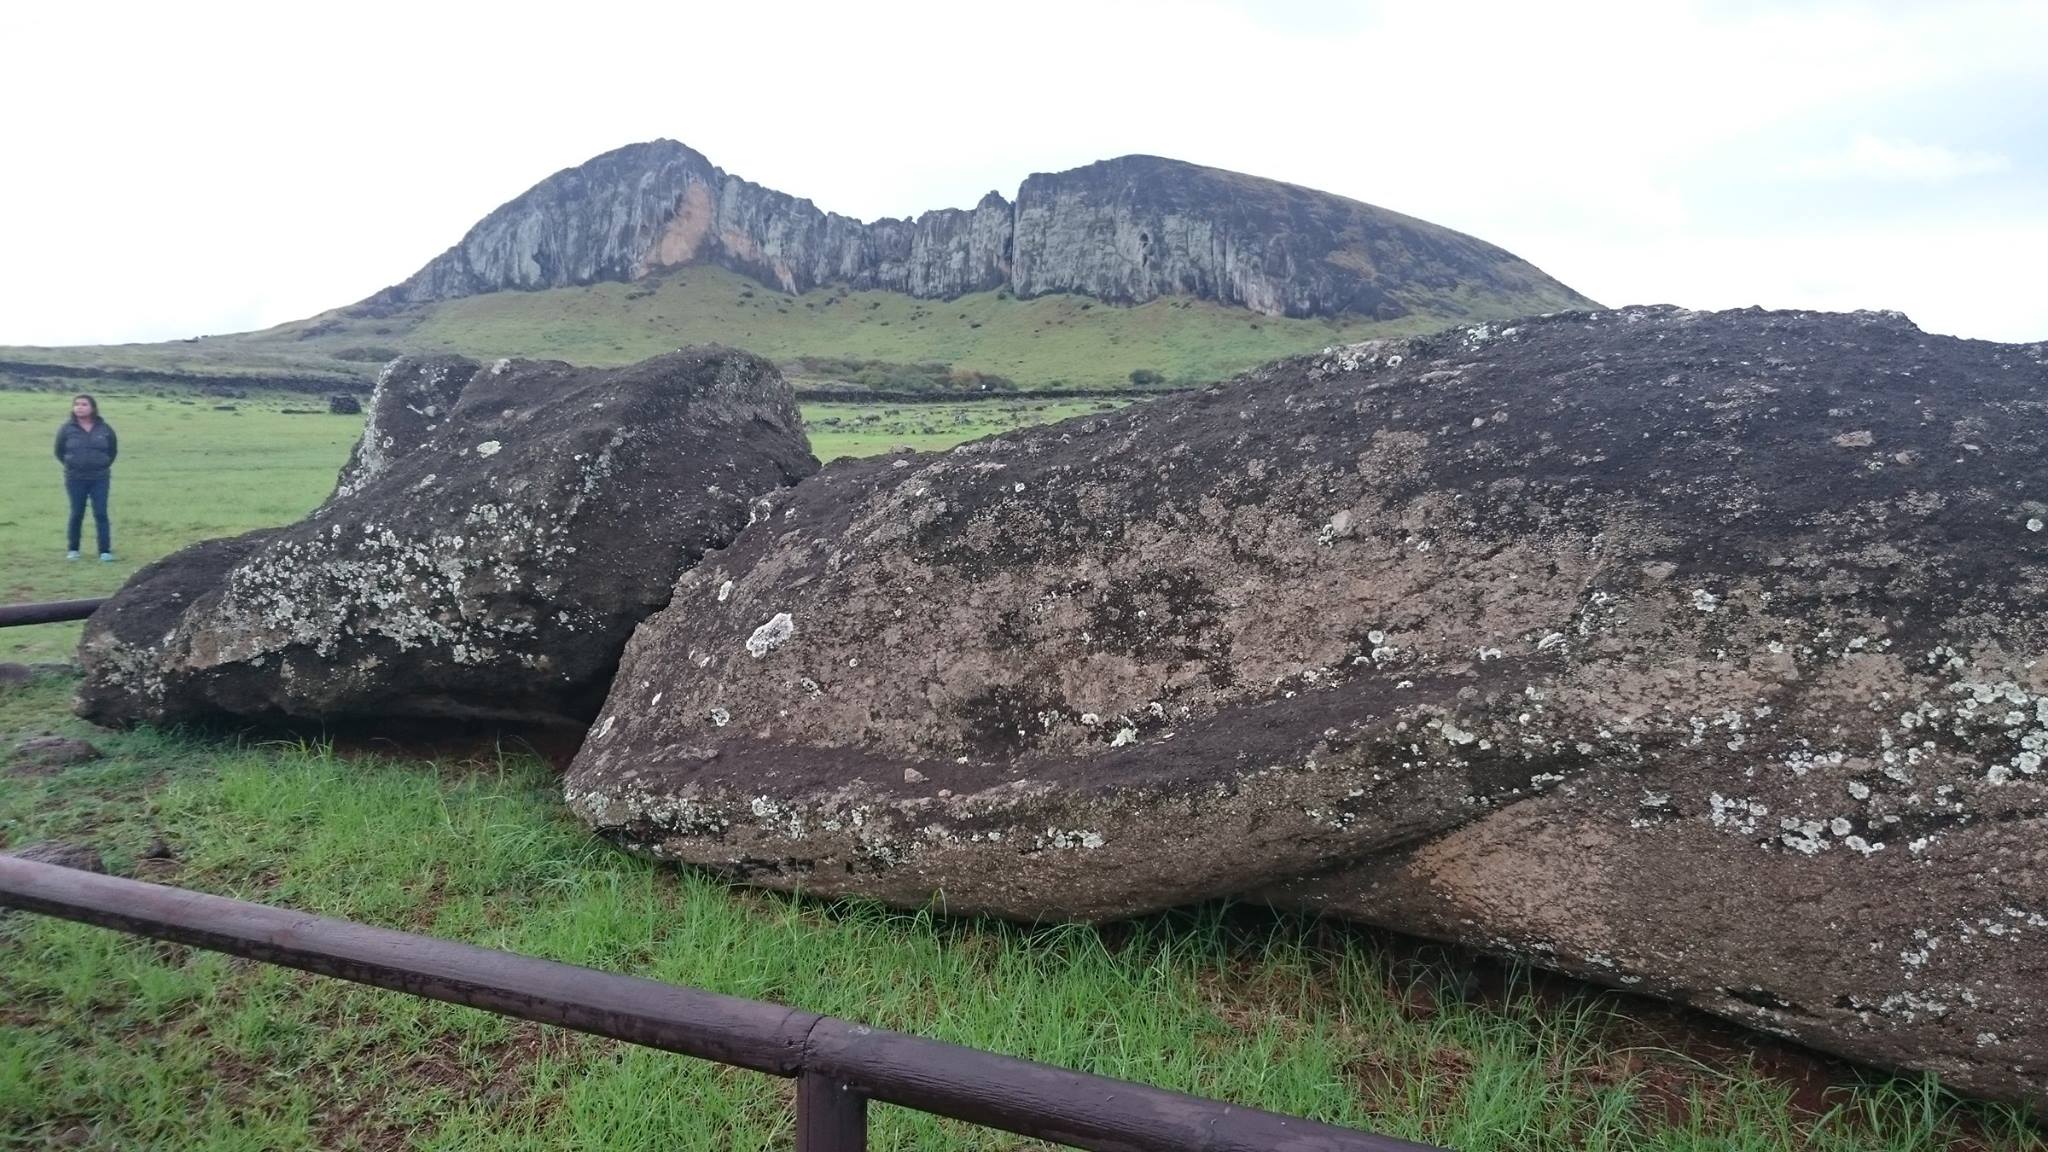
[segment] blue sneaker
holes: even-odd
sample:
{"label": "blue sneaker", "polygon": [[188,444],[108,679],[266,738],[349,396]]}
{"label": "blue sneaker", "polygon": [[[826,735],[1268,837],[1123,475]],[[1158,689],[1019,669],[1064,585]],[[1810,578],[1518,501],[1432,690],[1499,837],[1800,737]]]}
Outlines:
{"label": "blue sneaker", "polygon": [[115,559],[114,554],[110,552],[102,552],[99,557],[100,562],[105,563],[113,563]]}
{"label": "blue sneaker", "polygon": [[66,556],[67,561],[77,561],[80,557],[80,552],[76,550],[69,550]]}

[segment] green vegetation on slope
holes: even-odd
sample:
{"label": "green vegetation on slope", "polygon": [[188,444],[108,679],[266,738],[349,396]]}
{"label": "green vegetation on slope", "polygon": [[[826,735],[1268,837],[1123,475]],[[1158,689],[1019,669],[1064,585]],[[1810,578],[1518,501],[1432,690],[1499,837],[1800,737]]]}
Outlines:
{"label": "green vegetation on slope", "polygon": [[[1791,1089],[1737,1057],[1710,1066],[1655,1046],[1610,997],[1540,992],[1526,977],[1509,980],[1505,995],[1465,995],[1460,965],[1438,953],[1402,957],[1376,938],[1291,919],[1197,911],[1107,928],[1028,929],[736,890],[700,873],[656,867],[600,845],[565,813],[553,771],[526,754],[439,761],[340,754],[322,745],[235,745],[148,731],[101,733],[65,716],[68,676],[0,690],[0,747],[42,730],[90,736],[109,758],[53,774],[0,777],[0,850],[52,838],[100,846],[117,873],[805,1008],[992,1050],[1477,1152],[1939,1152],[1944,1149],[2040,1152],[2044,1142],[2009,1111],[1958,1104],[1921,1083],[1875,1081],[1831,1090],[1819,1115],[1793,1107]],[[39,916],[0,919],[0,1148],[137,1147],[278,1152],[317,1148],[719,1150],[789,1147],[793,1134],[789,1084],[764,1076]],[[1041,1146],[890,1107],[873,1108],[875,1148],[979,1151]]]}
{"label": "green vegetation on slope", "polygon": [[[1002,291],[933,302],[881,291],[820,290],[791,298],[721,269],[694,266],[639,284],[606,284],[536,293],[498,293],[437,304],[408,335],[419,346],[463,352],[487,348],[511,355],[551,355],[574,362],[627,363],[684,344],[722,341],[784,362],[803,357],[837,357],[900,363],[936,362],[1011,378],[1021,386],[1128,387],[1131,371],[1149,369],[1174,382],[1206,381],[1285,355],[1394,330],[1383,323],[1275,319],[1202,301],[1162,300],[1135,307],[1118,307],[1067,294],[1018,301]],[[1405,332],[1439,327],[1434,321],[1403,321]]]}
{"label": "green vegetation on slope", "polygon": [[[379,363],[402,352],[452,352],[483,358],[506,356],[557,359],[580,364],[626,364],[688,344],[719,343],[742,347],[789,365],[793,380],[815,379],[793,362],[803,358],[835,358],[906,365],[933,364],[1009,378],[1022,387],[1129,387],[1133,371],[1156,373],[1167,383],[1208,383],[1269,360],[1344,342],[1425,332],[1465,320],[1504,318],[1501,300],[1469,292],[1432,299],[1427,310],[1395,321],[1274,318],[1198,299],[1161,299],[1136,307],[1117,306],[1070,294],[1016,300],[1006,290],[949,300],[920,300],[896,293],[824,288],[793,297],[716,266],[690,266],[637,282],[481,295],[372,317],[341,309],[262,332],[159,344],[63,348],[0,348],[0,361],[227,375],[308,375],[367,380]],[[1545,311],[1579,306],[1562,294],[1524,310]]]}

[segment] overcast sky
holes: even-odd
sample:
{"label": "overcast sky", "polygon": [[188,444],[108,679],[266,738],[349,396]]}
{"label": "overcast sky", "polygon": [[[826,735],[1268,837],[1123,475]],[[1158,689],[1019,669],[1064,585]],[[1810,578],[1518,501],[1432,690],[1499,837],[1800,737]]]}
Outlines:
{"label": "overcast sky", "polygon": [[412,0],[394,5],[10,4],[0,9],[0,153],[7,161],[0,185],[0,344],[110,342],[250,330],[351,302],[409,275],[489,211],[552,172],[630,141],[675,137],[731,172],[864,220],[970,204],[991,188],[1011,197],[1024,176],[1128,153],[1152,153],[1299,183],[1419,216],[1499,244],[1605,304],[1901,309],[1927,330],[2007,341],[2048,338],[2048,0],[1843,3],[1232,3],[778,4],[769,2],[443,6]]}

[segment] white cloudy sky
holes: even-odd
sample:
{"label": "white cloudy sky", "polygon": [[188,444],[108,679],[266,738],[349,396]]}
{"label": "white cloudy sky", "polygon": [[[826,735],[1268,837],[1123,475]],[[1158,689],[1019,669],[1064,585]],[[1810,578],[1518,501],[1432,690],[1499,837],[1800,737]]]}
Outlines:
{"label": "white cloudy sky", "polygon": [[2048,339],[2048,3],[2043,0],[1625,3],[1082,2],[845,4],[697,3],[449,6],[371,1],[344,5],[10,4],[0,9],[0,74],[1,344],[144,340],[256,328],[356,300],[414,271],[485,213],[549,173],[631,140],[682,139],[730,171],[863,219],[969,204],[991,188],[1010,196],[1023,176],[1130,152],[1154,153],[1310,185],[1420,216],[1501,244],[1603,303],[1902,309],[1930,331],[2007,340]]}

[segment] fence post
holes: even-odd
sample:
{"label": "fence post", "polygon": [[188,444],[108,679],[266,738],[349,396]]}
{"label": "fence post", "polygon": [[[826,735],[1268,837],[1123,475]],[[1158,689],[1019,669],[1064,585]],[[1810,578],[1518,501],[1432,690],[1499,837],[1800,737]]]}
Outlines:
{"label": "fence post", "polygon": [[866,1097],[825,1075],[806,1071],[798,1077],[796,1116],[797,1135],[796,1152],[867,1152]]}

